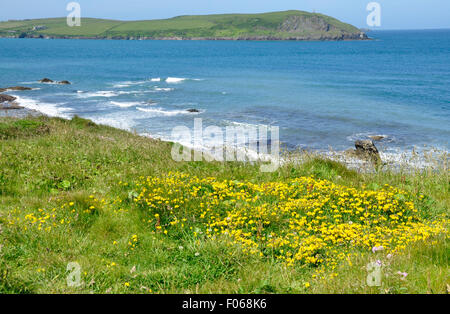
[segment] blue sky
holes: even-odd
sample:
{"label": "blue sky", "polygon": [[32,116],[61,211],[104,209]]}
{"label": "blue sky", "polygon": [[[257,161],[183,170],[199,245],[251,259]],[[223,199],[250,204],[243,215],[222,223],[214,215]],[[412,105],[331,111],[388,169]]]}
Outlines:
{"label": "blue sky", "polygon": [[[374,0],[163,0],[77,0],[82,10],[82,16],[89,17],[107,18],[129,20],[167,18],[179,15],[194,14],[233,13],[254,13],[294,9],[317,12],[327,14],[359,27],[367,27],[366,20],[368,13],[366,9],[367,4]],[[412,29],[435,28],[450,28],[450,0],[375,0],[381,5],[382,11],[381,29]],[[51,17],[67,16],[66,6],[71,0],[16,0],[10,1],[0,0],[0,20]]]}

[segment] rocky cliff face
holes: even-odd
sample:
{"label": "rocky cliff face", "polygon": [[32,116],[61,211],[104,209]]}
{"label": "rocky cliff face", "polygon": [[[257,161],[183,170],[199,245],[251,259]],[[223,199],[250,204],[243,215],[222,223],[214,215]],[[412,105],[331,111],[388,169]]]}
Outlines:
{"label": "rocky cliff face", "polygon": [[285,39],[292,40],[310,40],[308,39],[317,40],[361,40],[368,39],[367,35],[363,32],[356,29],[356,28],[351,31],[347,31],[340,29],[328,22],[322,16],[303,16],[293,15],[285,19],[277,30],[281,33],[288,34]]}
{"label": "rocky cliff face", "polygon": [[299,16],[290,16],[285,20],[279,28],[279,31],[283,32],[294,33],[306,31],[319,31],[328,32],[333,27],[322,19],[316,16],[311,17]]}

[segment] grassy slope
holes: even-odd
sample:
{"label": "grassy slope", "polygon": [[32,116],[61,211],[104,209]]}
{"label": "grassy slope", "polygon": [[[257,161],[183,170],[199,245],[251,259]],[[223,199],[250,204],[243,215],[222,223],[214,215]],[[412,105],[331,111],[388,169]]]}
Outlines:
{"label": "grassy slope", "polygon": [[[244,255],[238,250],[231,249],[218,242],[203,240],[198,242],[188,237],[169,237],[152,232],[143,220],[143,213],[135,209],[132,204],[122,204],[129,212],[119,215],[105,212],[96,217],[63,232],[47,235],[7,232],[5,227],[1,228],[0,292],[144,292],[141,287],[149,287],[160,293],[182,292],[259,293],[294,293],[313,292],[342,293],[367,292],[371,293],[434,292],[445,292],[448,281],[448,246],[445,239],[439,239],[436,245],[416,245],[408,248],[405,255],[396,257],[390,266],[394,275],[385,279],[381,288],[370,288],[365,285],[367,257],[362,257],[351,266],[339,265],[339,278],[327,279],[306,288],[303,283],[310,282],[312,268],[287,269],[277,262]],[[36,118],[28,120],[0,120],[0,218],[13,208],[31,211],[74,201],[84,202],[91,194],[103,198],[127,197],[126,192],[117,183],[121,181],[131,185],[141,176],[159,176],[170,171],[179,171],[203,177],[214,176],[220,179],[239,180],[250,179],[255,182],[286,179],[310,174],[341,184],[354,186],[391,184],[415,194],[422,193],[429,197],[432,210],[429,215],[446,212],[449,207],[448,173],[434,174],[427,173],[405,174],[399,173],[357,174],[336,163],[315,159],[298,166],[286,166],[274,173],[260,173],[258,167],[236,163],[176,163],[170,157],[170,144],[144,138],[119,130],[94,124],[79,118],[69,121],[60,119]],[[81,288],[68,288],[65,281],[67,261],[78,261],[83,267],[83,279],[87,285]],[[139,234],[141,247],[129,256],[126,248],[111,248],[113,241],[127,242],[131,234]],[[409,273],[407,281],[398,280],[395,270],[401,270]],[[112,270],[107,267],[112,260],[118,265]],[[130,287],[125,287],[124,282],[137,282]],[[199,250],[201,258],[191,258]],[[135,265],[136,272],[129,273]]]}
{"label": "grassy slope", "polygon": [[[360,188],[365,185],[380,186],[387,183],[417,195],[422,192],[428,199],[430,216],[446,212],[450,205],[448,173],[392,173],[358,174],[335,162],[313,159],[300,165],[287,165],[272,173],[261,173],[258,167],[239,163],[174,162],[170,155],[171,144],[140,137],[114,128],[96,125],[84,119],[75,118],[71,121],[46,117],[24,120],[0,119],[0,293],[23,292],[39,293],[92,292],[145,292],[146,286],[159,293],[189,292],[194,293],[391,293],[445,293],[448,280],[448,246],[445,238],[439,238],[434,245],[420,244],[407,248],[405,255],[396,256],[390,266],[391,276],[384,279],[382,287],[366,287],[365,282],[367,274],[365,268],[370,256],[363,256],[349,265],[338,265],[338,278],[327,277],[318,283],[311,281],[312,268],[285,268],[281,262],[243,255],[241,251],[216,241],[205,240],[197,241],[187,235],[170,237],[152,231],[147,223],[145,213],[137,209],[131,201],[122,204],[127,213],[102,212],[89,218],[82,218],[72,227],[48,235],[40,233],[12,231],[1,222],[15,208],[35,212],[40,208],[47,209],[74,201],[83,203],[92,194],[98,198],[113,199],[119,197],[127,200],[128,191],[124,186],[132,185],[140,176],[159,176],[173,170],[202,177],[214,176],[220,179],[239,180],[251,180],[255,182],[280,181],[301,176],[314,175],[337,183]],[[66,287],[66,266],[68,261],[76,261],[82,265],[82,278],[86,285],[79,288]],[[130,254],[126,244],[132,234],[138,234],[140,246]],[[398,280],[397,269],[409,273],[407,280]],[[202,252],[198,258],[193,257],[195,252]],[[305,282],[311,282],[311,288],[305,286]],[[115,248],[113,241],[122,243]]]}
{"label": "grassy slope", "polygon": [[[45,34],[51,36],[84,36],[88,37],[93,36],[97,36],[103,33],[109,29],[120,24],[120,21],[107,20],[87,18],[82,18],[82,27],[71,27],[67,26],[66,18],[54,18],[50,19],[41,19],[6,22],[0,22],[0,34],[4,34],[11,30],[15,31],[19,34],[23,32],[26,32],[39,35],[40,34]],[[46,26],[47,30],[37,31],[32,31],[33,26]]]}
{"label": "grassy slope", "polygon": [[[286,11],[280,12],[257,14],[230,14],[195,16],[181,16],[163,20],[133,21],[118,21],[83,18],[81,27],[68,27],[64,18],[4,22],[0,22],[0,35],[12,35],[7,31],[16,31],[15,35],[26,33],[30,35],[66,36],[97,37],[150,37],[154,38],[169,37],[183,37],[187,38],[204,37],[212,38],[219,37],[227,37],[234,38],[250,36],[274,36],[278,38],[283,38],[297,36],[304,36],[314,38],[339,36],[343,34],[357,34],[361,33],[356,27],[339,21],[331,17],[320,14],[310,13],[299,11]],[[280,26],[288,17],[297,16],[316,19],[313,24],[320,20],[332,27],[328,32],[311,29],[291,33],[278,30]],[[47,30],[32,31],[33,26],[39,25],[47,26]]]}

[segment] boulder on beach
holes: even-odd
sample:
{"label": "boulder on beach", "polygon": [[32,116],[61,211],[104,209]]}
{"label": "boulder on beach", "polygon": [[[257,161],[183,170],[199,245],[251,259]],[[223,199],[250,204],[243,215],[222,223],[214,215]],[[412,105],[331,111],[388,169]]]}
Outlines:
{"label": "boulder on beach", "polygon": [[53,83],[54,81],[48,78],[44,78],[39,81],[41,83]]}
{"label": "boulder on beach", "polygon": [[361,157],[360,158],[372,161],[374,164],[378,164],[381,162],[381,158],[378,150],[373,141],[369,140],[357,140],[358,141],[355,141],[356,154]]}
{"label": "boulder on beach", "polygon": [[16,97],[4,94],[0,94],[0,103],[8,102],[12,102],[17,99],[16,98]]}
{"label": "boulder on beach", "polygon": [[380,165],[381,163],[381,158],[378,150],[372,140],[359,140],[355,141],[355,148],[357,149],[351,149],[344,152],[348,155],[348,156],[360,159],[365,161],[369,161],[375,165],[376,166]]}
{"label": "boulder on beach", "polygon": [[71,83],[69,81],[65,80],[58,82],[58,84],[66,85],[70,85]]}

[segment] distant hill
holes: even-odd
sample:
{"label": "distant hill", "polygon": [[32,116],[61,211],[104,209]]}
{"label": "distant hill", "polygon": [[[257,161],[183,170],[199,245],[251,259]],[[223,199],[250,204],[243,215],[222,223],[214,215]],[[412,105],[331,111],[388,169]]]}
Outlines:
{"label": "distant hill", "polygon": [[359,29],[349,24],[344,23],[334,18],[322,14],[291,10],[287,11],[256,14],[231,14],[188,16],[182,16],[161,20],[123,21],[88,18],[82,18],[80,27],[69,27],[66,22],[66,18],[59,18],[24,20],[19,20],[0,22],[0,37],[31,38],[75,38],[98,39],[163,39],[208,40],[354,40],[367,39],[366,35]]}

